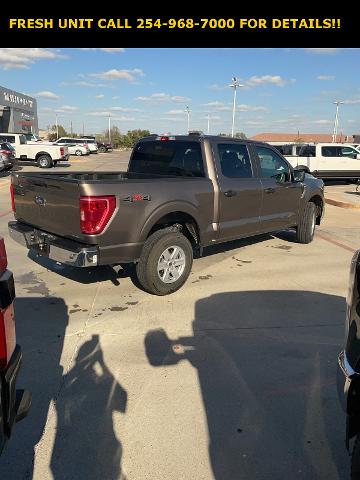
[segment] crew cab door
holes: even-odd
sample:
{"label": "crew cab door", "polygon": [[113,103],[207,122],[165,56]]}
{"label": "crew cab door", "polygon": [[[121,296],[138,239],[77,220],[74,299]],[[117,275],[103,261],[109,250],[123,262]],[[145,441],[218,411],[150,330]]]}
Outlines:
{"label": "crew cab door", "polygon": [[335,146],[331,145],[325,145],[323,146],[318,146],[319,150],[318,174],[321,176],[340,178],[358,177],[360,174],[360,153],[352,147],[347,145],[340,145]]}
{"label": "crew cab door", "polygon": [[257,233],[260,227],[260,212],[262,197],[262,187],[251,160],[247,145],[236,142],[228,142],[214,144],[215,154],[217,161],[217,172],[220,192],[219,199],[219,240],[227,240],[244,237]]}
{"label": "crew cab door", "polygon": [[261,213],[261,232],[267,232],[285,228],[296,225],[298,220],[298,215],[300,200],[303,188],[301,183],[292,181],[292,175],[290,166],[274,149],[260,145],[254,145],[253,147],[259,161],[259,175],[262,186],[263,194]]}

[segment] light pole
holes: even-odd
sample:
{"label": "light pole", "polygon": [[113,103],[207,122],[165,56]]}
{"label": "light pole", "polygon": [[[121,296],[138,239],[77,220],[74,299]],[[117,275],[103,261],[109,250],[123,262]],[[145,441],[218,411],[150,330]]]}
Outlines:
{"label": "light pole", "polygon": [[209,136],[210,132],[210,114],[207,114],[207,133]]}
{"label": "light pole", "polygon": [[56,112],[56,136],[57,140],[59,138],[58,131],[58,115]]}
{"label": "light pole", "polygon": [[336,102],[332,102],[336,105],[336,109],[334,123],[334,128],[333,132],[332,141],[333,143],[336,142],[338,130],[339,117],[338,113],[339,109],[339,105],[345,103],[340,101],[334,101]]}
{"label": "light pole", "polygon": [[185,112],[187,115],[187,133],[189,133],[190,129],[190,110],[188,105],[187,104],[185,108]]}
{"label": "light pole", "polygon": [[111,143],[111,113],[109,113],[108,126],[109,140],[110,145]]}
{"label": "light pole", "polygon": [[245,85],[240,84],[238,79],[236,77],[232,77],[232,82],[229,86],[233,88],[234,90],[233,103],[232,122],[232,135],[230,136],[234,137],[234,130],[235,121],[236,101],[236,91],[238,87],[242,87]]}

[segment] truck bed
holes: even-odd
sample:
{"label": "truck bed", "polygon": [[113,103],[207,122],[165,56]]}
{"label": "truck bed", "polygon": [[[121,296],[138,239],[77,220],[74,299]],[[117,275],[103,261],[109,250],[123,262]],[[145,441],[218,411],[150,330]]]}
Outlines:
{"label": "truck bed", "polygon": [[[15,217],[20,222],[61,237],[92,245],[100,245],[110,254],[112,249],[116,250],[116,245],[122,244],[138,243],[141,239],[148,220],[169,205],[176,211],[177,206],[185,205],[192,209],[202,211],[206,229],[212,222],[214,194],[212,183],[208,178],[129,173],[120,171],[112,172],[32,173],[13,173],[12,180],[16,210]],[[81,232],[79,200],[81,196],[105,196],[113,194],[116,198],[116,210],[109,223],[101,234],[93,235],[86,235]],[[145,198],[141,201],[131,201],[135,194]]]}

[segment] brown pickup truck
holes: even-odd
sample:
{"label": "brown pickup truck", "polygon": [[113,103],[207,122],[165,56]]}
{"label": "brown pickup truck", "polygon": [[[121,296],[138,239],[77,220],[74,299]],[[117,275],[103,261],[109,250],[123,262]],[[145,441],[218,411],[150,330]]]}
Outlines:
{"label": "brown pickup truck", "polygon": [[300,170],[295,170],[275,148],[265,143],[214,136],[160,136],[152,135],[139,141],[133,150],[127,172],[61,173],[13,173],[11,191],[14,214],[17,221],[9,222],[9,231],[12,238],[27,247],[58,262],[79,267],[135,262],[138,279],[143,288],[152,294],[163,295],[174,292],[184,284],[191,271],[194,251],[201,255],[204,246],[283,229],[295,228],[298,242],[305,243],[312,241],[316,224],[320,224],[324,209],[323,182]]}

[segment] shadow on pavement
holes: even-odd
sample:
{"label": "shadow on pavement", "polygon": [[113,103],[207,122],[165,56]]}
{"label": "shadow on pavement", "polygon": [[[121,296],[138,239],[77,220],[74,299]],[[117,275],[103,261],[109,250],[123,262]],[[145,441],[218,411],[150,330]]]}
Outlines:
{"label": "shadow on pavement", "polygon": [[91,480],[106,479],[110,480],[125,479],[121,472],[122,446],[115,434],[113,427],[113,412],[126,412],[127,393],[116,380],[105,363],[98,335],[93,335],[91,339],[84,343],[79,349],[74,366],[63,378],[63,386],[59,400],[56,405],[57,415],[57,434],[54,446],[50,465],[54,480],[81,479]]}
{"label": "shadow on pavement", "polygon": [[145,338],[145,347],[149,363],[154,367],[174,366],[186,359],[197,371],[209,430],[209,454],[214,480],[304,478],[349,478],[349,461],[344,444],[345,419],[338,402],[336,383],[337,355],[342,345],[345,313],[345,300],[341,297],[306,291],[273,291],[232,292],[213,295],[196,302],[192,336],[170,339],[163,329],[148,332]]}
{"label": "shadow on pavement", "polygon": [[[112,416],[114,411],[126,412],[127,393],[116,380],[105,364],[98,336],[94,336],[79,347],[72,369],[64,375],[62,364],[67,364],[70,360],[70,355],[62,358],[65,334],[69,321],[67,306],[62,298],[42,297],[24,298],[18,297],[15,302],[17,339],[23,350],[23,361],[17,385],[32,390],[33,401],[28,417],[14,428],[12,438],[0,458],[0,478],[9,480],[14,479],[28,480],[39,478],[40,471],[34,478],[34,454],[38,448],[47,455],[46,450],[52,447],[50,467],[54,480],[84,479],[89,480],[125,478],[121,474],[122,447],[114,432]],[[48,417],[56,420],[56,436],[54,444],[41,444]],[[46,472],[41,472],[42,478],[49,478]],[[52,437],[52,431],[50,427],[48,432]]]}
{"label": "shadow on pavement", "polygon": [[[137,288],[142,289],[137,279],[134,263],[125,264],[114,266],[104,266],[81,268],[73,267],[58,263],[48,258],[40,256],[34,251],[30,250],[28,253],[28,257],[37,264],[61,276],[83,284],[90,284],[107,281],[111,281],[116,286],[120,286],[120,280],[128,277]],[[288,231],[283,231],[270,234],[264,234],[220,244],[214,245],[204,248],[202,258],[209,257],[221,253],[270,240],[274,237],[293,244],[296,240],[294,231]],[[199,256],[194,255],[195,259]]]}
{"label": "shadow on pavement", "polygon": [[63,369],[60,363],[63,348],[65,332],[68,325],[68,311],[63,299],[54,297],[37,297],[27,298],[17,297],[15,301],[16,328],[17,340],[23,351],[23,361],[17,382],[19,386],[29,389],[32,393],[32,405],[27,418],[20,423],[14,428],[12,437],[0,460],[0,479],[22,479],[31,480],[33,476],[34,449],[41,439],[45,425],[50,405],[58,394],[62,381]]}

